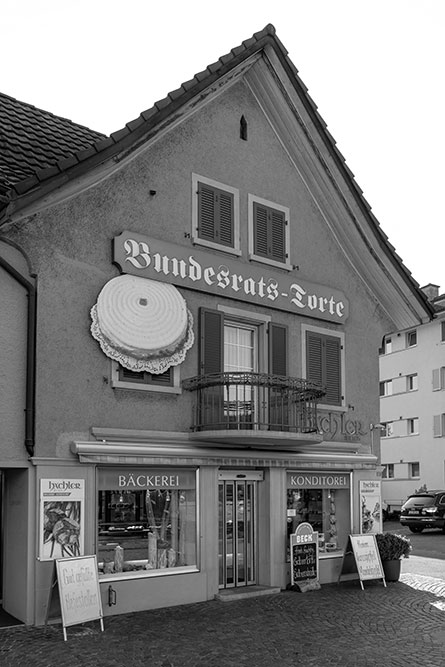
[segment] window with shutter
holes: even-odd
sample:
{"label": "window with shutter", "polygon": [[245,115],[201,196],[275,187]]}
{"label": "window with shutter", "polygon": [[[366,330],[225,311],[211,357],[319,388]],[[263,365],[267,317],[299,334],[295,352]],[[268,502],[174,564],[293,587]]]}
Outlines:
{"label": "window with shutter", "polygon": [[290,268],[289,255],[289,208],[249,195],[249,253],[251,258],[282,267]]}
{"label": "window with shutter", "polygon": [[218,244],[233,247],[234,225],[234,217],[233,194],[221,190],[199,182],[198,187],[198,234],[201,239],[212,241]]}
{"label": "window with shutter", "polygon": [[433,418],[433,437],[441,437],[445,435],[445,414],[440,414],[438,415],[434,415]]}
{"label": "window with shutter", "polygon": [[307,379],[321,386],[327,394],[321,400],[322,404],[341,405],[343,400],[342,391],[342,346],[340,337],[325,334],[311,330],[306,330],[306,375]]}
{"label": "window with shutter", "polygon": [[193,191],[192,222],[192,238],[194,243],[217,248],[221,247],[226,251],[239,255],[239,195],[238,190],[193,173],[192,182]]}
{"label": "window with shutter", "polygon": [[171,367],[161,374],[156,374],[143,371],[139,372],[132,371],[123,367],[116,362],[112,362],[112,370],[111,383],[114,388],[129,389],[174,393],[180,393],[181,390],[179,384],[180,377],[179,367]]}

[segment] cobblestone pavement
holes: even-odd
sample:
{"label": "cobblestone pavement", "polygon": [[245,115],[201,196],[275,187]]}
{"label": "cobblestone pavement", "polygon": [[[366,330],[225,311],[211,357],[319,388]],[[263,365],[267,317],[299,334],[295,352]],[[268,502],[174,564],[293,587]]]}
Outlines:
{"label": "cobblestone pavement", "polygon": [[445,663],[445,581],[425,575],[403,573],[399,582],[387,584],[386,589],[381,581],[364,582],[363,592],[358,581],[344,581],[304,593],[287,591],[277,594],[229,602],[213,601],[105,618],[103,633],[98,621],[67,628],[68,640],[64,641],[61,626],[57,624],[42,628],[13,627],[0,630],[0,667],[111,667],[115,666],[138,667],[276,667],[443,667]]}

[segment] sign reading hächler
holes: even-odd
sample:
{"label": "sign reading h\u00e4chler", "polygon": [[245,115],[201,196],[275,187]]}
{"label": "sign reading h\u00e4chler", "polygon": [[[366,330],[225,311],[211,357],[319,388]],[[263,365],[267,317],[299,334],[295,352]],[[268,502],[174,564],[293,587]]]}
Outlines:
{"label": "sign reading h\u00e4chler", "polygon": [[306,281],[292,273],[287,274],[272,270],[267,266],[262,267],[251,263],[244,263],[226,256],[222,257],[195,248],[191,249],[127,231],[114,238],[113,260],[124,273],[171,283],[177,286],[212,293],[277,309],[335,322],[345,322],[349,312],[349,304],[343,293],[338,290]]}

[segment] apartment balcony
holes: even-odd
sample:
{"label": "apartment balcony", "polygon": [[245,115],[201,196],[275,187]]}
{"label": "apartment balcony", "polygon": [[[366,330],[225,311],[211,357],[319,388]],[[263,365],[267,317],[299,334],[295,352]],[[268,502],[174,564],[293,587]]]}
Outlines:
{"label": "apartment balcony", "polygon": [[303,444],[318,443],[322,441],[317,425],[317,402],[324,394],[320,387],[303,379],[252,372],[224,372],[193,377],[183,381],[183,388],[194,393],[192,432],[191,439],[212,442],[228,446],[266,447],[284,445],[293,447]]}

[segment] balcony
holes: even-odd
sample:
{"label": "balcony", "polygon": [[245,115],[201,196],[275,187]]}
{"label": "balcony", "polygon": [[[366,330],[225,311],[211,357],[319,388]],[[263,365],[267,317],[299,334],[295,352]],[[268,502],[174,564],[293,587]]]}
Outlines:
{"label": "balcony", "polygon": [[269,447],[273,445],[296,445],[322,442],[322,436],[318,433],[317,420],[317,401],[325,394],[318,385],[303,379],[252,372],[226,372],[199,376],[183,380],[183,388],[194,393],[193,420],[191,427],[192,439],[215,442],[228,446],[242,446]]}

